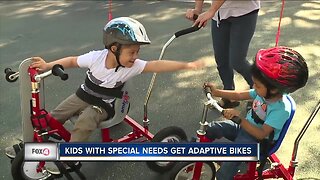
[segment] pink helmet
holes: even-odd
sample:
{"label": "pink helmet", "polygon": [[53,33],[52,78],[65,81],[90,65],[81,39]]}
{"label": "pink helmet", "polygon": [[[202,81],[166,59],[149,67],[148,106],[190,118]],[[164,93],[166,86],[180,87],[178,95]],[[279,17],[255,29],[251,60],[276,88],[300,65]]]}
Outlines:
{"label": "pink helmet", "polygon": [[306,63],[304,59],[298,52],[287,47],[275,47],[267,49],[261,49],[257,52],[255,60],[255,64],[269,82],[283,92],[290,93],[295,91],[305,85],[308,79],[308,68]]}

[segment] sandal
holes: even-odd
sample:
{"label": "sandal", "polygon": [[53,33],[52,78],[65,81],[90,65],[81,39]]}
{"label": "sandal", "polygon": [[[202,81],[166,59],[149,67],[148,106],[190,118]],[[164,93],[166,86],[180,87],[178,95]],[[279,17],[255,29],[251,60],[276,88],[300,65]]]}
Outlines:
{"label": "sandal", "polygon": [[218,103],[221,107],[225,109],[226,108],[232,108],[236,107],[240,105],[240,102],[238,101],[230,101],[229,99],[221,98],[221,99]]}

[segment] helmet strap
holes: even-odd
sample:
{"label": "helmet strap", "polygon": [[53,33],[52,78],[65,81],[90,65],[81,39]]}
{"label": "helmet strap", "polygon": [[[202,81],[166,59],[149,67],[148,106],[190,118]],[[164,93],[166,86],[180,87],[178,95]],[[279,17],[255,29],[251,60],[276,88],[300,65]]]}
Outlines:
{"label": "helmet strap", "polygon": [[274,93],[270,92],[273,91],[269,88],[267,88],[267,91],[265,99],[270,99],[282,93],[281,92],[281,91],[276,92],[278,93]]}
{"label": "helmet strap", "polygon": [[272,98],[273,94],[272,94],[270,89],[268,88],[267,87],[267,91],[265,99],[269,99]]}
{"label": "helmet strap", "polygon": [[120,58],[121,44],[115,44],[116,48],[117,47],[116,51],[113,51],[111,47],[110,46],[110,51],[115,55],[117,63],[118,64],[115,70],[116,73],[120,67],[124,67],[120,62]]}

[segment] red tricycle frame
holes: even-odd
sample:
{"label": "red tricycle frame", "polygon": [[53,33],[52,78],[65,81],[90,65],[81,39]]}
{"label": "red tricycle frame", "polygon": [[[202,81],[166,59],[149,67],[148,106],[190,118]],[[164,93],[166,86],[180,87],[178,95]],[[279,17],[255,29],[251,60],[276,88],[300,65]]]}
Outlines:
{"label": "red tricycle frame", "polygon": [[[320,100],[318,103],[295,140],[294,146],[290,163],[288,168],[285,167],[275,153],[281,145],[282,140],[283,140],[293,118],[295,112],[296,106],[294,101],[291,96],[287,96],[287,97],[291,104],[291,113],[283,128],[277,141],[273,146],[269,152],[269,156],[268,157],[271,167],[262,171],[262,175],[260,177],[257,170],[257,162],[247,162],[247,168],[246,172],[241,173],[237,173],[234,177],[235,180],[249,180],[258,179],[281,178],[285,180],[293,180],[295,169],[298,165],[298,161],[296,159],[299,142],[314,118],[318,112],[320,108]],[[179,179],[179,173],[183,173],[183,177],[187,176],[193,180],[199,180],[204,173],[206,172],[202,172],[204,163],[213,164],[212,162],[185,162],[177,165],[171,173],[171,179]],[[212,98],[210,91],[206,90],[206,94],[208,101],[204,103],[204,109],[200,123],[200,127],[197,131],[197,138],[195,141],[200,143],[204,142],[213,142],[205,136],[208,123],[206,120],[207,114],[208,109],[213,107],[222,113],[223,109],[218,105],[217,101]],[[213,176],[210,178],[214,179],[216,171],[214,165],[209,165],[211,173],[207,173]]]}

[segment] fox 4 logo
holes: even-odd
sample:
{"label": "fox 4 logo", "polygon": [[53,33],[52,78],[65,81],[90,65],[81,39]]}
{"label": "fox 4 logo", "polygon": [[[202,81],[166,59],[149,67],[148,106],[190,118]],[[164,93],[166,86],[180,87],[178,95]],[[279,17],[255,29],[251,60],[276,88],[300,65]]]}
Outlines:
{"label": "fox 4 logo", "polygon": [[31,150],[32,154],[42,155],[41,154],[45,156],[49,156],[50,154],[50,149],[46,148],[32,148],[32,152]]}

